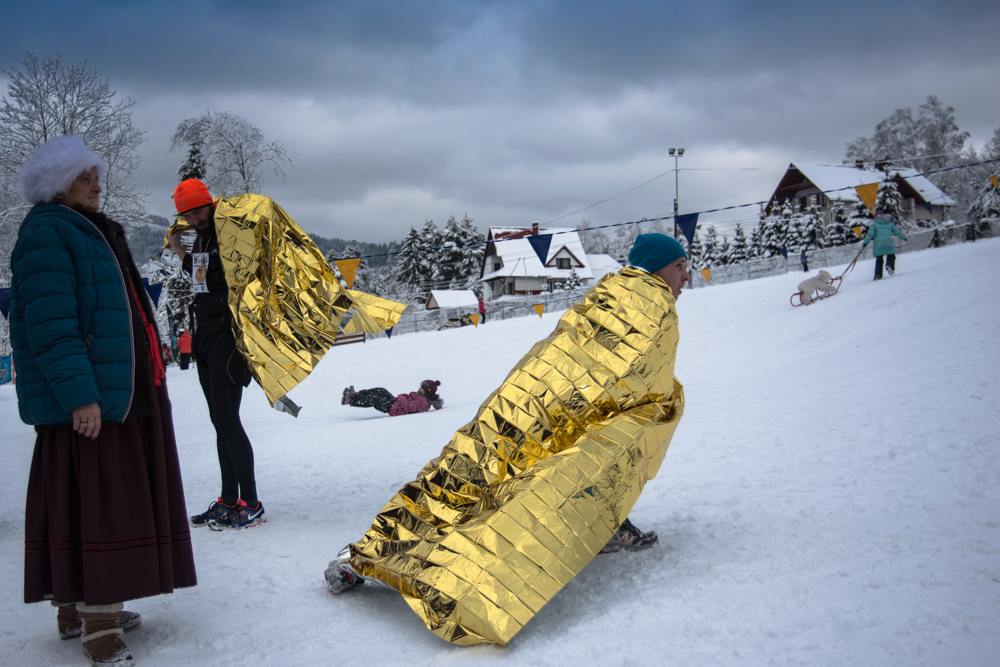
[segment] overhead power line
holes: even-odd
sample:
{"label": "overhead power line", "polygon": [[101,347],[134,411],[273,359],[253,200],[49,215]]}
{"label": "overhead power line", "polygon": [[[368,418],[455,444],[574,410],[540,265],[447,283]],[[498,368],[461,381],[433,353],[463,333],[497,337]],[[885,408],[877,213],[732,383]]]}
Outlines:
{"label": "overhead power line", "polygon": [[[562,230],[566,232],[575,232],[617,228],[619,227],[672,220],[675,216],[671,213],[666,215],[636,219],[595,226],[588,226],[585,231],[578,228]],[[995,158],[919,172],[908,177],[926,176],[971,168],[1000,162],[1000,158]],[[761,200],[751,202],[706,209],[699,211],[691,211],[682,215],[702,215],[765,205],[770,200]],[[498,239],[478,241],[464,246],[466,248],[473,248],[486,245],[490,243],[501,243],[526,238],[522,236],[517,239]],[[359,256],[363,259],[401,255],[400,251],[393,251]],[[853,185],[818,192],[824,194],[856,189]],[[633,189],[637,187],[674,172],[670,170],[659,174]],[[340,259],[351,259],[346,257]]]}

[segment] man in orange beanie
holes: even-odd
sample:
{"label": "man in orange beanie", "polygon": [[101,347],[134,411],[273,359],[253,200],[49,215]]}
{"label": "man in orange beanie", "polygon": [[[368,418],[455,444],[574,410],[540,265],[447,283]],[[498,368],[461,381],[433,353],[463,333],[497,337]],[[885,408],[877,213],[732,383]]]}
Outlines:
{"label": "man in orange beanie", "polygon": [[207,526],[216,530],[251,527],[266,522],[263,506],[257,496],[252,445],[242,425],[239,412],[243,389],[250,384],[251,371],[235,342],[232,317],[228,304],[228,287],[220,256],[214,221],[216,203],[204,183],[197,179],[187,179],[178,184],[173,197],[177,213],[196,230],[197,234],[191,253],[184,247],[177,230],[168,237],[169,245],[181,260],[183,268],[191,277],[194,294],[194,330],[193,351],[200,383],[207,401],[211,420],[217,435],[217,446],[222,480],[220,496],[202,513],[191,517],[192,526]]}

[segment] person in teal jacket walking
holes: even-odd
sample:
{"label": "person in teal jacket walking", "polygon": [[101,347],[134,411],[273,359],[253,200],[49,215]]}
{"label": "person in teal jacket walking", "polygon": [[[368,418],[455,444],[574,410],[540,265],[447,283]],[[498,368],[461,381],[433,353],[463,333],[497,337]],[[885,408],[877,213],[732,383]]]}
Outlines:
{"label": "person in teal jacket walking", "polygon": [[869,243],[874,242],[873,251],[876,259],[874,279],[879,281],[883,276],[883,261],[890,276],[895,272],[895,245],[894,236],[906,241],[907,237],[884,211],[879,211],[864,237],[863,250]]}
{"label": "person in teal jacket walking", "polygon": [[51,601],[57,608],[57,626],[61,639],[81,638],[83,650],[93,665],[133,663],[121,632],[139,624],[139,614],[123,610],[123,602],[195,585],[196,579],[183,490],[155,317],[120,225],[100,212],[101,178],[107,166],[79,137],[56,137],[38,147],[20,169],[18,190],[32,207],[21,224],[11,257],[12,283],[10,337],[19,379],[16,386],[20,418],[37,432],[27,487],[25,513],[24,602]]}

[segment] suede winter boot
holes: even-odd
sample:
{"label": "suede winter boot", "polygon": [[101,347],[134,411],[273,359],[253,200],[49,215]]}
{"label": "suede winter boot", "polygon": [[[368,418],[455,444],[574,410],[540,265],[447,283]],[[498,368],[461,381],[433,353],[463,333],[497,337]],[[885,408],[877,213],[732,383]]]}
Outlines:
{"label": "suede winter boot", "polygon": [[94,666],[114,665],[120,667],[134,665],[134,659],[122,636],[123,630],[119,627],[122,608],[122,603],[111,605],[78,605],[78,611],[83,624],[82,644],[84,652]]}
{"label": "suede winter boot", "polygon": [[[66,603],[64,604],[54,604],[57,608],[57,625],[59,633],[61,639],[66,640],[78,638],[82,633],[82,621],[74,603]],[[120,614],[119,626],[123,631],[127,631],[141,624],[141,615],[134,612],[123,610]]]}

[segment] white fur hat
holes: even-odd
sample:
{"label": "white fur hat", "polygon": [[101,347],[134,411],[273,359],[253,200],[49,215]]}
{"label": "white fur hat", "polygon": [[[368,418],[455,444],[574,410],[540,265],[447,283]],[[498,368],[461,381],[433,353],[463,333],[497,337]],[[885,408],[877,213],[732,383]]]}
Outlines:
{"label": "white fur hat", "polygon": [[99,177],[103,182],[107,169],[107,164],[100,156],[87,147],[78,136],[59,136],[39,145],[21,167],[18,178],[18,190],[22,197],[31,205],[53,201],[56,195],[66,193],[79,175],[93,167],[97,166]]}

